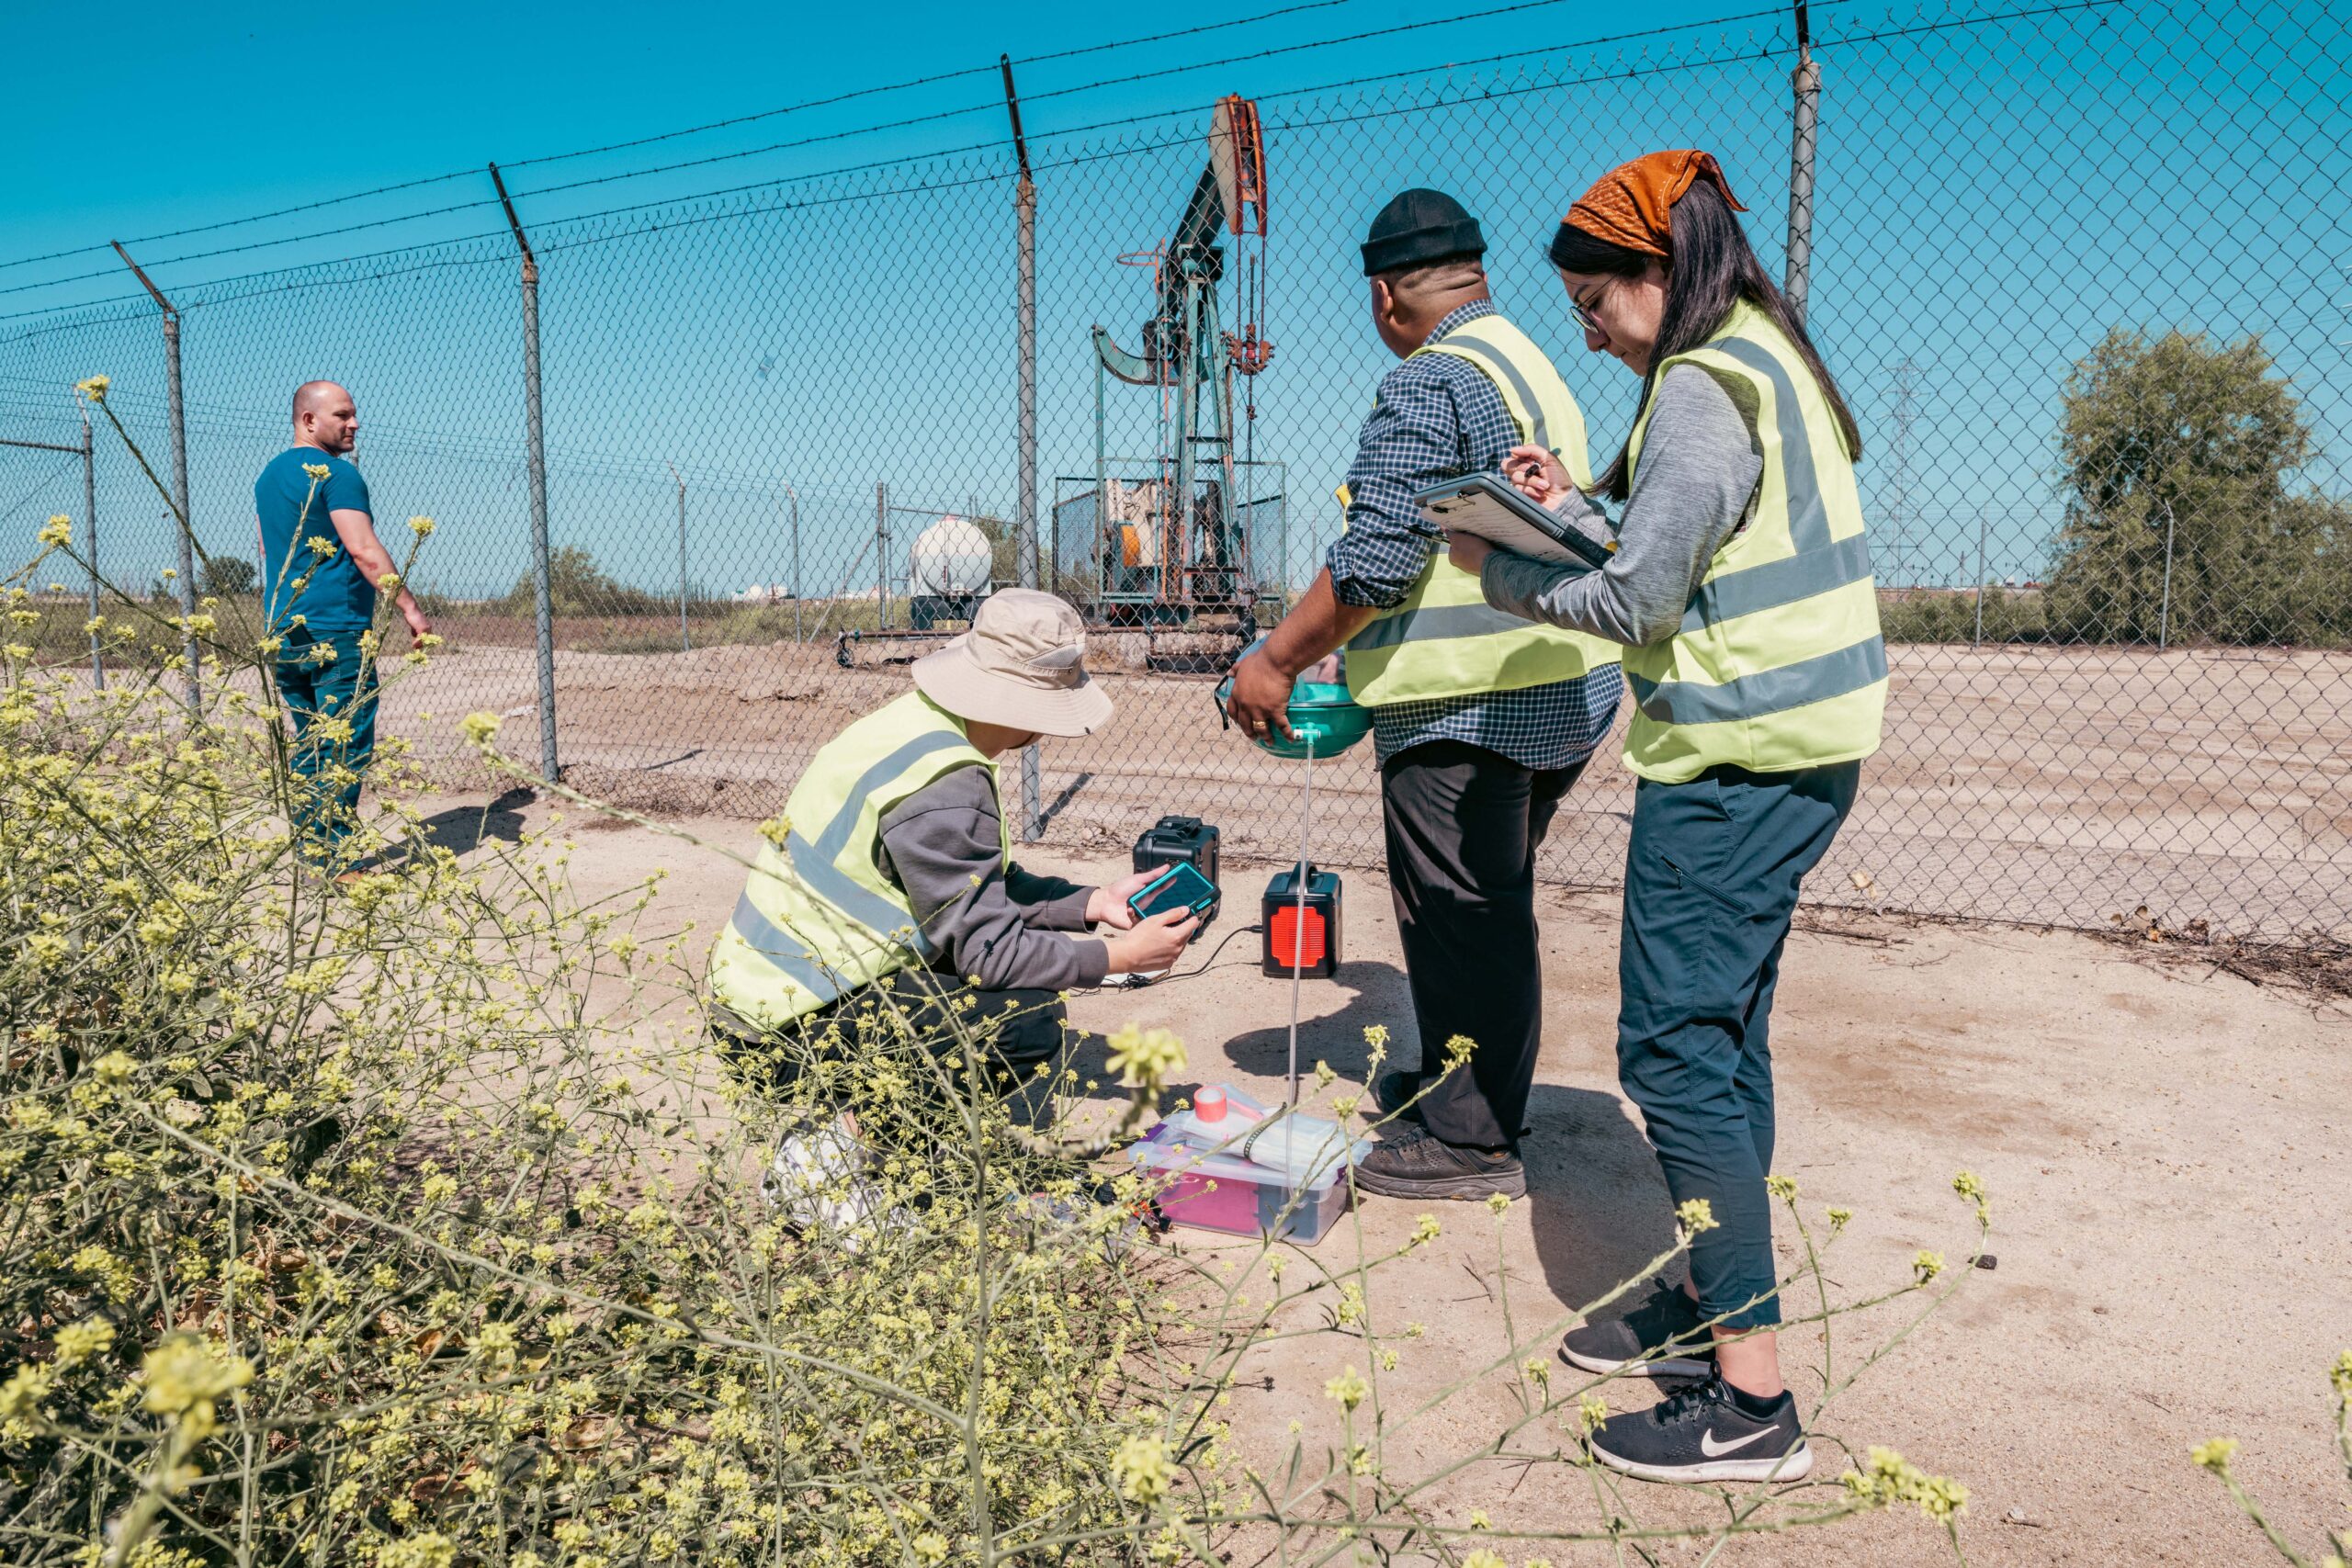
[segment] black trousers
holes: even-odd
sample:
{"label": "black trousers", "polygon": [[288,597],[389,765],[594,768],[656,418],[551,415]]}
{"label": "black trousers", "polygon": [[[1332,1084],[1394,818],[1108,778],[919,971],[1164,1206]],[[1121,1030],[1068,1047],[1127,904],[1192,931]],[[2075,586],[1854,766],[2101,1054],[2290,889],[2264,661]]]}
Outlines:
{"label": "black trousers", "polygon": [[[1067,1029],[1067,1008],[1056,990],[1031,988],[984,990],[967,987],[955,976],[910,968],[880,978],[764,1037],[752,1037],[723,1028],[717,1031],[722,1056],[748,1082],[769,1092],[786,1089],[812,1060],[842,1055],[861,1043],[861,1016],[874,1016],[877,1040],[899,1041],[896,1023],[880,1023],[893,1007],[906,1015],[916,1041],[933,1055],[944,1058],[955,1051],[959,1042],[951,1017],[970,1026],[984,1019],[995,1021],[987,1069],[992,1087],[1008,1095],[1023,1095],[1035,1083],[1036,1065],[1056,1059],[1080,1037]],[[838,1038],[830,1032],[835,1022],[841,1025]]]}
{"label": "black trousers", "polygon": [[1450,1144],[1490,1149],[1513,1147],[1522,1128],[1541,1038],[1542,981],[1533,901],[1533,858],[1566,791],[1585,769],[1583,761],[1557,770],[1531,770],[1483,748],[1448,739],[1414,746],[1390,758],[1381,772],[1389,878],[1420,1041],[1423,1073],[1442,1068],[1448,1041],[1461,1035],[1476,1043],[1466,1069],[1450,1073],[1419,1104],[1429,1131]]}

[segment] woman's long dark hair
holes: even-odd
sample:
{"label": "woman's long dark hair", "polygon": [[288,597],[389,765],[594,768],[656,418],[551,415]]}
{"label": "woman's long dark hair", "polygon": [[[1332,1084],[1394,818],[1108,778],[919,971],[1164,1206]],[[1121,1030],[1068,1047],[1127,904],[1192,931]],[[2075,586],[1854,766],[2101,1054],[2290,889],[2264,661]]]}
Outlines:
{"label": "woman's long dark hair", "polygon": [[[1696,180],[1671,209],[1668,281],[1659,333],[1639,407],[1645,411],[1656,388],[1659,366],[1671,357],[1695,348],[1718,331],[1736,304],[1744,299],[1772,321],[1792,342],[1827,401],[1850,457],[1858,460],[1862,449],[1857,423],[1801,322],[1761,267],[1730,206],[1711,181]],[[1554,266],[1567,273],[1635,276],[1653,257],[1598,238],[1573,225],[1562,224],[1549,249]],[[1623,501],[1630,491],[1629,448],[1623,448],[1598,483],[1610,499]]]}

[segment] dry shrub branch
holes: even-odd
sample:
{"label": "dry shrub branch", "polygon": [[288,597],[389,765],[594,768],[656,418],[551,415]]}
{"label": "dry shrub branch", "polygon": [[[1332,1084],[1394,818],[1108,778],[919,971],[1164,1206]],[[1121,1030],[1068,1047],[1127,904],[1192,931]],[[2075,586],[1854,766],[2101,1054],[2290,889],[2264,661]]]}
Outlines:
{"label": "dry shrub branch", "polygon": [[[1550,1341],[1582,1312],[1510,1310],[1491,1354],[1439,1393],[1408,1403],[1381,1392],[1421,1335],[1381,1303],[1389,1280],[1410,1280],[1439,1222],[1377,1253],[1358,1228],[1309,1253],[1273,1240],[1213,1253],[1144,1244],[1135,1215],[1149,1195],[1102,1143],[1147,1120],[1185,1054],[1163,1029],[1117,1036],[1118,1087],[1054,1080],[1042,1128],[1016,1119],[986,1078],[988,1021],[972,1020],[944,1062],[899,1018],[854,1055],[818,1053],[782,1090],[723,1071],[693,1006],[704,931],[659,924],[650,882],[600,899],[576,893],[561,827],[460,857],[432,840],[396,744],[379,753],[373,809],[352,840],[366,874],[347,887],[323,881],[288,842],[288,744],[266,631],[119,594],[118,638],[144,655],[105,690],[11,640],[0,709],[0,1559],[25,1564],[503,1565],[1040,1563],[1419,1562],[1497,1568],[1580,1540],[1641,1557],[1667,1540],[1713,1544],[1915,1506],[1957,1547],[1964,1490],[1876,1449],[1811,1484],[1723,1490],[1697,1511],[1590,1466],[1580,1445],[1607,1390],[1550,1359]],[[1824,1443],[1828,1407],[1966,1279],[1932,1252],[1880,1289],[1840,1289],[1824,1267],[1849,1215],[1809,1224],[1776,1178],[1804,1253],[1783,1295],[1823,1349],[1809,1421]],[[758,1195],[782,1132],[847,1107],[855,1112],[878,1201],[847,1219],[795,1228]],[[1227,1405],[1259,1350],[1301,1337],[1328,1349],[1322,1423],[1277,1443],[1236,1438]],[[1452,1490],[1483,1471],[1538,1470],[1591,1500],[1574,1524],[1536,1529],[1458,1509]],[[1433,1462],[1421,1434],[1500,1385],[1514,1414]],[[18,617],[47,558],[74,546],[63,518],[6,586]],[[206,701],[191,713],[174,689],[186,638],[201,649]],[[464,728],[493,767],[521,777],[480,715]],[[1971,1248],[1987,1234],[1984,1191],[1962,1177]],[[1713,1221],[1693,1204],[1652,1270]]]}

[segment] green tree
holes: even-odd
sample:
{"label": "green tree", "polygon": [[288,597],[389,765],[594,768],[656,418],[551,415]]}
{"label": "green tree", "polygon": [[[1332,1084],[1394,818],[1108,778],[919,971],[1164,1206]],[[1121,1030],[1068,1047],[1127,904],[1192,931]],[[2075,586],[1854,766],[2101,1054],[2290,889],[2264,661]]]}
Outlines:
{"label": "green tree", "polygon": [[2308,460],[2314,449],[2295,393],[2256,336],[2218,345],[2203,335],[2172,331],[2157,338],[2117,328],[2075,366],[2066,383],[2061,453],[2068,508],[2048,593],[2047,618],[2053,637],[2098,641],[2183,641],[2339,643],[2352,629],[2352,509],[2339,500],[2288,492],[2287,476]]}
{"label": "green tree", "polygon": [[254,594],[257,588],[257,571],[253,562],[242,557],[224,555],[212,555],[207,560],[201,573],[200,587],[202,594],[225,600],[242,598]]}
{"label": "green tree", "polygon": [[[552,550],[548,562],[549,590],[553,614],[569,616],[627,616],[666,611],[674,614],[675,600],[662,601],[643,592],[623,586],[599,567],[590,550],[579,546],[566,546]],[[526,570],[502,604],[501,609],[509,615],[532,614],[535,600],[533,578]]]}

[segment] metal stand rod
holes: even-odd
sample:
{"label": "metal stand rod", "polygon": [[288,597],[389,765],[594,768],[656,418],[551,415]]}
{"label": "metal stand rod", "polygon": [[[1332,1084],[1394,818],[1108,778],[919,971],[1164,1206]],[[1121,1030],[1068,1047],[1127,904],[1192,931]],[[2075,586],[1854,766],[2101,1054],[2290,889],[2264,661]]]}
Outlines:
{"label": "metal stand rod", "polygon": [[1293,973],[1288,1029],[1288,1073],[1286,1107],[1295,1113],[1298,1103],[1298,1066],[1297,1035],[1303,981],[1303,956],[1312,815],[1312,784],[1313,742],[1310,737],[1303,767],[1302,822],[1296,867],[1296,902],[1290,964]]}
{"label": "metal stand rod", "polygon": [[560,777],[543,412],[538,300],[538,268],[496,164],[488,168],[520,251],[526,453],[541,749],[541,775],[552,782]]}

